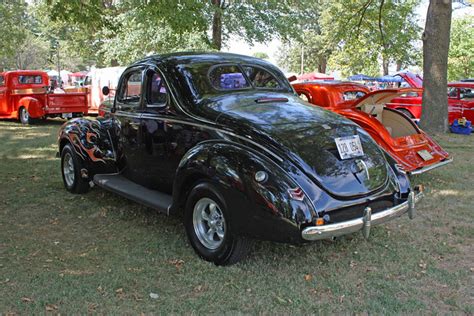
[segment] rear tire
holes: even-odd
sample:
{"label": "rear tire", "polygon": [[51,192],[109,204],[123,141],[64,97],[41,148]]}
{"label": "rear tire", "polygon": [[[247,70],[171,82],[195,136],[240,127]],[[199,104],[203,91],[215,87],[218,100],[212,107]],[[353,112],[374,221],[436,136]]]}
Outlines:
{"label": "rear tire", "polygon": [[27,125],[31,124],[32,122],[32,118],[30,117],[28,112],[26,108],[24,107],[20,107],[19,112],[19,120],[22,124]]}
{"label": "rear tire", "polygon": [[236,263],[244,258],[251,248],[251,240],[237,235],[232,231],[231,218],[227,206],[218,189],[214,185],[207,181],[203,181],[195,185],[189,194],[186,202],[184,218],[184,224],[189,241],[196,252],[200,257],[217,265],[230,265]]}
{"label": "rear tire", "polygon": [[85,193],[90,189],[89,183],[86,179],[82,178],[81,174],[81,170],[84,164],[80,158],[75,152],[70,144],[66,144],[61,153],[61,171],[64,185],[67,190],[73,193],[78,194]]}

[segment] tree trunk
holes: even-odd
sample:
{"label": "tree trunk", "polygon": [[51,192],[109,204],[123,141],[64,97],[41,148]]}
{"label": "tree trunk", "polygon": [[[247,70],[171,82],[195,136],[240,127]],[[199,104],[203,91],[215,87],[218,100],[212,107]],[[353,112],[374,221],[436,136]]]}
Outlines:
{"label": "tree trunk", "polygon": [[398,72],[402,70],[402,65],[403,65],[401,61],[397,61],[396,64],[396,71]]}
{"label": "tree trunk", "polygon": [[319,56],[318,71],[318,72],[322,73],[326,73],[327,64],[327,60],[326,57],[322,56],[320,58]]}
{"label": "tree trunk", "polygon": [[214,12],[212,26],[212,41],[214,48],[215,48],[220,51],[222,47],[222,15],[221,0],[212,0],[212,3],[214,7]]}
{"label": "tree trunk", "polygon": [[424,75],[423,86],[423,97],[422,106],[423,110],[420,124],[423,129],[430,133],[442,133],[447,131],[448,125],[447,75],[447,66],[450,36],[450,32],[452,9],[452,0],[430,0],[427,15],[425,29],[422,37],[423,41],[423,71]]}
{"label": "tree trunk", "polygon": [[382,60],[383,74],[384,76],[389,74],[389,62],[388,58],[387,58],[384,56],[382,56]]}

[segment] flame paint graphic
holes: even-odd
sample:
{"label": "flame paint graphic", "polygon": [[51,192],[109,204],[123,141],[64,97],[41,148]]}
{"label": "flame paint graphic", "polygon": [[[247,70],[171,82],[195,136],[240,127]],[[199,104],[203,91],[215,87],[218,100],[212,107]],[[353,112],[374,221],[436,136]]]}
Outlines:
{"label": "flame paint graphic", "polygon": [[[70,129],[67,135],[77,154],[85,159],[89,158],[93,162],[101,162],[106,163],[105,159],[106,160],[114,160],[113,158],[109,158],[105,156],[102,150],[98,147],[97,142],[100,138],[100,127],[97,122],[89,121],[82,121],[86,124],[80,124],[70,125]],[[81,137],[81,135],[85,135],[85,137]]]}

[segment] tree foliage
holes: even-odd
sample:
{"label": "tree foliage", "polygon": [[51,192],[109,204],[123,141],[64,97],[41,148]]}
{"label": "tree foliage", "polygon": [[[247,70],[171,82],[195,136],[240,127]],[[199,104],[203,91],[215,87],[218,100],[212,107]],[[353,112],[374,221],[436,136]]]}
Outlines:
{"label": "tree foliage", "polygon": [[453,20],[451,31],[451,39],[448,62],[448,80],[451,81],[458,80],[464,78],[474,78],[474,17],[469,15],[462,18]]}
{"label": "tree foliage", "polygon": [[23,0],[12,0],[10,1],[4,1],[0,2],[0,43],[1,41],[0,50],[0,70],[7,68],[10,64],[14,63],[17,51],[19,45],[23,45],[27,36],[26,26],[25,28],[27,17],[27,3]]}
{"label": "tree foliage", "polygon": [[[183,0],[179,1],[163,0],[152,1],[134,0],[122,0],[118,1],[108,0],[74,1],[64,0],[45,0],[51,19],[76,28],[91,39],[82,38],[82,48],[97,46],[93,50],[98,60],[106,64],[126,63],[148,54],[195,49],[205,50],[220,49],[232,35],[242,38],[250,43],[267,41],[277,36],[285,38],[298,35],[294,25],[301,11],[295,9],[289,2],[273,0],[261,1],[240,1],[218,0],[207,1]],[[91,54],[84,51],[84,55]]]}
{"label": "tree foliage", "polygon": [[380,63],[383,67],[383,72],[387,73],[389,64],[396,64],[400,68],[419,63],[420,59],[419,51],[421,30],[417,24],[415,9],[420,1],[416,0],[397,1],[393,0],[356,0],[352,1],[338,0],[320,0],[317,6],[310,8],[320,12],[314,13],[315,21],[311,26],[307,27],[301,40],[290,42],[282,55],[281,61],[287,60],[286,66],[295,71],[299,71],[299,66],[302,46],[305,52],[305,71],[325,70],[326,61],[331,68],[341,70],[344,75],[348,75],[356,73],[365,73],[371,75],[380,75]]}

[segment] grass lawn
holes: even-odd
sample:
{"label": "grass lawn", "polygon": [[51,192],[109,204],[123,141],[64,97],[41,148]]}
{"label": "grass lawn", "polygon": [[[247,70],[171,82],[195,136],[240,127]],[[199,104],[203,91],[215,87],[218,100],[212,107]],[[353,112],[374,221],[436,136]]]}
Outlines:
{"label": "grass lawn", "polygon": [[63,187],[60,171],[60,160],[55,158],[57,132],[62,121],[51,121],[28,127],[7,120],[0,123],[0,314],[63,313],[206,313],[338,313],[343,312],[368,313],[474,313],[474,136],[444,135],[437,139],[455,158],[452,164],[413,179],[414,184],[424,183],[427,197],[419,204],[417,216],[412,222],[405,216],[372,230],[371,239],[367,241],[358,233],[335,242],[316,242],[302,247],[266,242],[256,242],[250,257],[242,263],[229,267],[217,267],[198,258],[187,241],[181,219],[163,215],[97,188],[84,195],[71,195]]}

